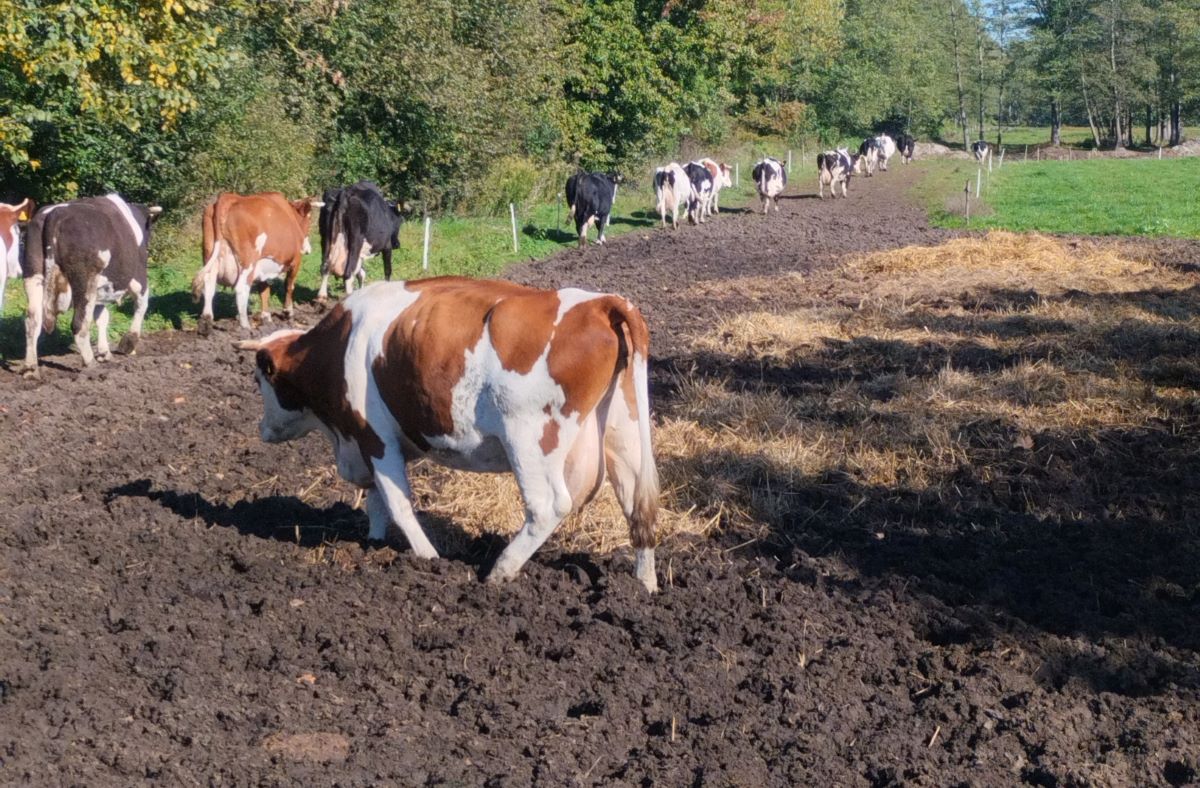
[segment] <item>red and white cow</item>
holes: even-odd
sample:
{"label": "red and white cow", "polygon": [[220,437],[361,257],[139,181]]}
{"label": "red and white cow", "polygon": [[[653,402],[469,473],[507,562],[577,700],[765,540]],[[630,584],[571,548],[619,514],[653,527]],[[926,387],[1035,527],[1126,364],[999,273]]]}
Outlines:
{"label": "red and white cow", "polygon": [[383,539],[395,522],[418,557],[438,556],[414,515],[405,461],[422,456],[463,471],[514,472],[525,503],[525,522],[489,572],[491,582],[511,579],[568,514],[588,503],[608,476],[630,527],[638,577],[651,592],[657,589],[653,548],[659,483],[651,446],[647,374],[649,332],[638,310],[623,297],[571,289],[544,291],[506,282],[444,277],[407,282],[376,282],[348,296],[309,331],[282,330],[262,339],[239,342],[239,348],[256,350],[256,377],[265,406],[259,434],[264,443],[284,442],[318,430],[331,440],[340,476],[366,490],[370,539]]}
{"label": "red and white cow", "polygon": [[33,215],[34,201],[27,198],[21,202],[13,205],[0,203],[0,312],[2,314],[6,284],[9,277],[17,277],[21,276],[20,259],[20,224],[28,221]]}
{"label": "red and white cow", "polygon": [[279,192],[267,192],[250,195],[223,193],[205,208],[203,220],[203,264],[193,281],[193,297],[204,302],[198,329],[204,335],[211,329],[213,318],[213,299],[218,284],[234,287],[239,323],[244,328],[249,328],[248,304],[252,284],[261,283],[261,320],[269,322],[270,281],[282,277],[286,279],[284,314],[290,318],[293,307],[293,292],[303,254],[312,251],[308,236],[312,209],[323,205],[321,201],[310,199],[289,201]]}
{"label": "red and white cow", "polygon": [[717,162],[709,158],[703,158],[698,162],[709,171],[713,181],[711,204],[711,213],[719,213],[719,195],[722,188],[732,187],[731,168],[726,164]]}

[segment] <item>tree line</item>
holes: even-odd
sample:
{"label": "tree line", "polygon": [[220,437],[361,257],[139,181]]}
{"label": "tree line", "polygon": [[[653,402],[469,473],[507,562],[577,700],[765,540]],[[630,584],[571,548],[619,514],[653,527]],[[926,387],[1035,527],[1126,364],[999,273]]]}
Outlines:
{"label": "tree line", "polygon": [[433,209],[488,209],[549,194],[566,169],[637,168],[686,142],[713,147],[740,133],[825,144],[884,128],[937,138],[951,121],[963,138],[1002,138],[1004,128],[1015,124],[1089,125],[1096,145],[1131,144],[1144,123],[1146,141],[1179,142],[1184,117],[1200,103],[1200,0],[577,0],[165,0],[81,0],[74,2],[0,1],[0,190],[45,202],[112,189],[173,208],[193,208],[216,191],[277,189],[296,195],[363,178],[375,179],[389,194]]}

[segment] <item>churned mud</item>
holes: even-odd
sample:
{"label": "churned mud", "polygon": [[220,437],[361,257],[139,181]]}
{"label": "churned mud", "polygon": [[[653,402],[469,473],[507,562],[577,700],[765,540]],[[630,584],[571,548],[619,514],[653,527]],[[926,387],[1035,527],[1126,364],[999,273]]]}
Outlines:
{"label": "churned mud", "polygon": [[[434,543],[453,546],[451,557],[429,563],[365,544],[366,519],[353,489],[335,478],[329,449],[317,435],[280,447],[260,444],[250,357],[233,349],[237,324],[226,320],[207,339],[185,332],[147,336],[138,353],[81,373],[77,355],[47,358],[40,383],[0,369],[0,783],[126,785],[157,777],[166,784],[639,785],[1187,785],[1200,779],[1200,530],[1192,503],[1200,469],[1200,413],[1176,407],[1169,428],[995,438],[996,425],[976,424],[982,452],[951,482],[930,492],[856,483],[834,473],[795,484],[785,470],[756,459],[756,485],[779,479],[789,503],[753,530],[717,522],[707,537],[678,536],[659,546],[660,595],[648,597],[633,578],[629,550],[584,554],[552,541],[515,582],[497,589],[478,582],[504,543],[504,536],[464,534],[450,517],[425,517]],[[848,200],[816,200],[814,176],[797,173],[777,215],[727,211],[701,228],[644,231],[509,271],[519,282],[623,292],[642,308],[652,326],[654,408],[668,416],[695,380],[788,398],[838,393],[864,376],[935,371],[945,360],[934,345],[874,349],[858,363],[848,354],[756,363],[697,344],[721,319],[742,312],[784,312],[802,298],[812,301],[808,274],[831,269],[848,254],[945,241],[905,195],[913,171],[895,165],[890,173],[853,181]],[[1158,242],[1146,253],[1186,271],[1200,263],[1195,244]],[[1022,496],[1055,497],[1061,516],[1033,517]],[[1170,347],[1195,350],[1199,336],[1178,328]]]}

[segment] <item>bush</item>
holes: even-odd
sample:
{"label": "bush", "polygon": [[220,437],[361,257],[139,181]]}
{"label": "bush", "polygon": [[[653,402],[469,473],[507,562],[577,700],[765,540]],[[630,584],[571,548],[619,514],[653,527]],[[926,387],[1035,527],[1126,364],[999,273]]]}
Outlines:
{"label": "bush", "polygon": [[527,158],[513,155],[499,158],[489,168],[486,174],[474,184],[465,207],[468,213],[482,214],[499,216],[508,214],[510,203],[515,203],[519,209],[526,209],[534,203],[540,201],[547,190],[549,178],[545,174],[546,169]]}

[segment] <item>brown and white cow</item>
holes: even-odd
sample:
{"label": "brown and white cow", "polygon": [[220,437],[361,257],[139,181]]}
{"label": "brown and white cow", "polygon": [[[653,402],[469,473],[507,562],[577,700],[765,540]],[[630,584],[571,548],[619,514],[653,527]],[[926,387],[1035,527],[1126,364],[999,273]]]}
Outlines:
{"label": "brown and white cow", "polygon": [[713,214],[719,213],[719,196],[721,189],[732,186],[731,169],[727,164],[717,162],[709,158],[703,158],[698,161],[711,175],[713,183],[710,207]]}
{"label": "brown and white cow", "polygon": [[205,209],[203,219],[203,264],[193,281],[193,297],[204,302],[198,329],[204,335],[211,329],[213,318],[213,300],[218,284],[234,287],[239,323],[244,328],[249,328],[248,305],[252,285],[260,284],[261,320],[270,322],[269,304],[271,280],[285,277],[284,314],[290,318],[293,307],[293,292],[303,254],[312,251],[308,237],[312,209],[324,204],[312,199],[289,201],[279,192],[267,192],[249,195],[222,193]]}
{"label": "brown and white cow", "polygon": [[406,282],[376,282],[348,296],[310,330],[281,330],[263,339],[238,342],[239,348],[256,350],[256,377],[265,406],[259,434],[264,443],[284,442],[318,430],[331,440],[340,476],[366,490],[370,539],[383,539],[395,522],[418,557],[438,556],[414,515],[405,461],[424,456],[452,468],[482,472],[514,472],[524,500],[526,521],[489,572],[491,582],[511,579],[568,514],[588,503],[608,476],[629,524],[636,555],[636,575],[650,591],[655,591],[654,550],[658,484],[651,444],[647,375],[648,331],[639,311],[623,297],[571,289],[544,291],[506,282],[444,277]]}
{"label": "brown and white cow", "polygon": [[0,313],[2,313],[6,286],[8,278],[21,276],[20,259],[20,224],[27,222],[33,216],[34,204],[32,199],[27,198],[18,204],[0,203]]}

